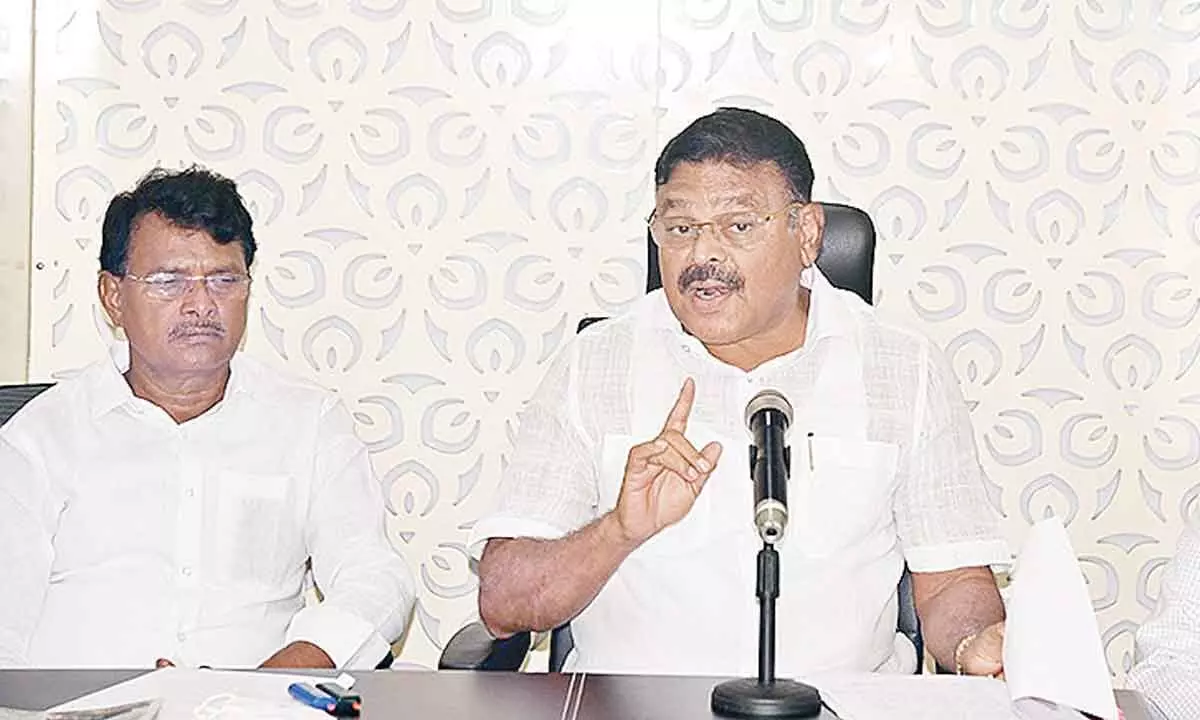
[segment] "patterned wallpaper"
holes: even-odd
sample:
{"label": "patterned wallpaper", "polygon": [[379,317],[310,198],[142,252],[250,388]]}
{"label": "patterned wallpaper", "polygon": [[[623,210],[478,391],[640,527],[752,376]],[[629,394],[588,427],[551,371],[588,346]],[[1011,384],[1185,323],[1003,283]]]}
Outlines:
{"label": "patterned wallpaper", "polygon": [[463,545],[468,525],[487,508],[508,453],[516,410],[582,315],[614,312],[642,291],[643,218],[651,206],[652,162],[662,143],[695,116],[723,103],[763,108],[791,124],[809,143],[818,174],[817,196],[867,208],[879,228],[878,304],[888,316],[923,328],[947,350],[970,402],[993,501],[1016,545],[1030,522],[1052,512],[1067,520],[1097,610],[1111,667],[1119,678],[1132,660],[1132,630],[1153,604],[1161,567],[1187,512],[1200,502],[1200,369],[1200,199],[1188,190],[1200,179],[1199,18],[1189,2],[1114,0],[608,0],[62,0],[38,4],[31,375],[42,378],[94,358],[109,335],[93,297],[100,218],[108,198],[152,164],[203,163],[237,178],[254,209],[263,249],[256,270],[247,350],[334,388],[348,400],[390,493],[392,537],[418,574],[422,597],[403,657],[432,664],[440,644],[474,613],[475,588]]}
{"label": "patterned wallpaper", "polygon": [[25,378],[28,347],[30,172],[32,162],[30,121],[32,45],[32,0],[7,0],[0,8],[0,156],[9,159],[4,173],[0,174],[0,384],[23,382]]}

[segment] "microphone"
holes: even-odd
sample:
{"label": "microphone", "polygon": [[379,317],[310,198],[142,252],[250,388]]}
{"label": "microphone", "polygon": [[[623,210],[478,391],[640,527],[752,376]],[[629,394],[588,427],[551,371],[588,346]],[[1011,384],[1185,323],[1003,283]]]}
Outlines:
{"label": "microphone", "polygon": [[763,390],[753,397],[746,407],[745,419],[752,438],[750,449],[750,469],[755,488],[755,524],[763,543],[757,557],[756,593],[760,609],[759,627],[758,677],[727,680],[713,687],[709,705],[715,714],[738,718],[815,718],[823,713],[820,692],[814,687],[792,680],[775,678],[775,606],[780,587],[780,557],[774,545],[782,539],[787,523],[786,487],[790,468],[790,452],[784,440],[793,414],[791,404],[776,390]]}
{"label": "microphone", "polygon": [[747,404],[744,418],[752,439],[750,450],[750,470],[754,486],[755,500],[754,521],[760,537],[767,545],[782,541],[788,519],[787,502],[787,485],[790,469],[790,450],[786,445],[785,439],[793,414],[792,406],[780,392],[768,389],[760,391]]}

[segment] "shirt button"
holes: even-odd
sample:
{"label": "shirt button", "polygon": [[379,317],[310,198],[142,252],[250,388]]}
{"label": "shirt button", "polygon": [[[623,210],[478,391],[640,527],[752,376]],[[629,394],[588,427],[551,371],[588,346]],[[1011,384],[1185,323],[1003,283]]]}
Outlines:
{"label": "shirt button", "polygon": [[177,633],[176,637],[179,642],[184,642],[187,637],[187,633],[181,631]]}
{"label": "shirt button", "polygon": [[182,576],[183,575],[186,577],[192,575],[192,570],[190,566],[186,566],[181,569]]}
{"label": "shirt button", "polygon": [[188,498],[193,498],[195,494],[195,492],[194,488],[188,487],[185,491],[185,496]]}

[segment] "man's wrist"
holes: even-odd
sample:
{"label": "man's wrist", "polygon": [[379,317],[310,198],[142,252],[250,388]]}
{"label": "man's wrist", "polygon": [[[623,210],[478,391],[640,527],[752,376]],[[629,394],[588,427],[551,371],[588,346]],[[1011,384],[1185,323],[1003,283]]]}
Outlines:
{"label": "man's wrist", "polygon": [[647,539],[638,537],[627,529],[621,521],[615,508],[601,517],[599,524],[601,535],[607,544],[621,549],[624,553],[629,554],[638,548]]}

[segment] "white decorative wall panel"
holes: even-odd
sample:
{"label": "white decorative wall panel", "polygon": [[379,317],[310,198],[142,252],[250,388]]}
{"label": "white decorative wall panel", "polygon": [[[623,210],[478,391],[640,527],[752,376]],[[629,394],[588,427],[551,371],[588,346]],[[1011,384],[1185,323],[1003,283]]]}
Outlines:
{"label": "white decorative wall panel", "polygon": [[1200,490],[1194,466],[1200,458],[1200,197],[1198,15],[1186,1],[752,0],[573,0],[62,0],[38,5],[34,220],[31,374],[44,377],[95,358],[109,335],[93,300],[100,219],[108,198],[152,165],[200,162],[237,178],[255,209],[261,248],[247,349],[338,390],[350,404],[391,492],[393,537],[420,577],[421,604],[403,655],[424,663],[473,610],[475,585],[463,549],[466,528],[488,505],[511,441],[515,413],[581,315],[614,312],[642,291],[643,216],[651,208],[652,163],[662,143],[697,115],[723,103],[759,107],[789,122],[809,143],[818,174],[817,196],[869,209],[879,229],[878,304],[886,314],[924,329],[946,347],[970,403],[993,499],[1015,544],[1029,522],[1051,511],[1068,519],[1118,677],[1132,659],[1132,630],[1154,601],[1159,570]]}
{"label": "white decorative wall panel", "polygon": [[32,161],[30,112],[32,93],[31,75],[32,61],[32,0],[7,0],[0,8],[0,156],[9,159],[4,173],[0,175],[0,309],[0,384],[24,382],[28,350],[29,265],[30,170]]}

